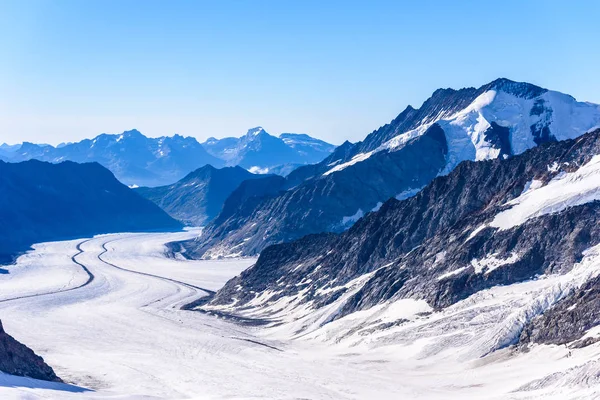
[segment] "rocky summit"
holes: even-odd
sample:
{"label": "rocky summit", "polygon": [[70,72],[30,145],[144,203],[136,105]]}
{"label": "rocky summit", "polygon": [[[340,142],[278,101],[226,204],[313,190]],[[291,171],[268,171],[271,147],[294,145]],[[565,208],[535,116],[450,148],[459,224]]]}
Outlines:
{"label": "rocky summit", "polygon": [[216,218],[207,228],[199,239],[183,245],[195,257],[216,258],[232,254],[257,255],[269,245],[293,240],[312,233],[344,231],[369,212],[377,209],[390,198],[404,199],[414,195],[436,177],[447,175],[462,162],[509,158],[541,144],[575,138],[600,124],[600,106],[590,103],[578,102],[571,96],[526,83],[513,82],[507,79],[499,79],[478,88],[454,89],[438,89],[418,110],[409,106],[390,123],[372,132],[361,142],[355,144],[345,143],[320,163],[296,169],[283,180],[268,185],[268,192],[254,191],[251,208],[246,204],[238,204],[235,212]]}
{"label": "rocky summit", "polygon": [[597,277],[599,262],[600,224],[600,129],[577,138],[544,144],[511,158],[461,163],[448,175],[437,177],[419,193],[405,200],[390,199],[376,211],[366,215],[345,233],[309,235],[298,240],[265,248],[255,265],[227,283],[206,308],[265,318],[273,322],[290,315],[299,320],[318,313],[321,326],[357,312],[376,309],[382,305],[410,299],[426,302],[432,311],[440,311],[472,298],[490,288],[534,281],[540,277],[554,277],[560,282],[543,292],[519,314],[512,327],[487,350],[492,351],[512,344],[545,343],[561,344],[581,340],[578,345],[588,345],[596,340],[583,335],[598,324]]}

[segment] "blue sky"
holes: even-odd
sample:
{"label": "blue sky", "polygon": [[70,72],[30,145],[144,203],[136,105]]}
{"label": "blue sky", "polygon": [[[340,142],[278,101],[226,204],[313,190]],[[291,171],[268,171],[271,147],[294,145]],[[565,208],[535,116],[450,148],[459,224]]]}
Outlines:
{"label": "blue sky", "polygon": [[0,142],[30,141],[56,143],[136,128],[150,136],[178,133],[203,138],[241,135],[250,127],[261,125],[270,133],[303,132],[337,143],[360,140],[373,130],[390,121],[409,104],[418,107],[438,87],[479,86],[501,76],[526,81],[571,94],[578,99],[600,103],[599,45],[600,37],[600,2],[594,1],[365,1],[245,1],[19,0],[0,0]]}

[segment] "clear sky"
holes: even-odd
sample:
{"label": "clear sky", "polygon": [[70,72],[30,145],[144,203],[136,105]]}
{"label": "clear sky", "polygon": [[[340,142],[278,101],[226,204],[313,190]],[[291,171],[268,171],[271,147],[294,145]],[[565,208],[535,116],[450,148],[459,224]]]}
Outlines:
{"label": "clear sky", "polygon": [[340,144],[343,140],[359,141],[373,130],[390,121],[409,104],[418,107],[438,87],[479,86],[501,76],[569,93],[578,99],[600,103],[600,1],[385,1],[367,0],[361,1],[305,0],[253,1],[53,0],[0,0],[0,143],[28,141],[56,143],[136,128],[151,137],[176,133],[204,138],[242,135],[248,128],[261,125],[270,133],[303,132]]}

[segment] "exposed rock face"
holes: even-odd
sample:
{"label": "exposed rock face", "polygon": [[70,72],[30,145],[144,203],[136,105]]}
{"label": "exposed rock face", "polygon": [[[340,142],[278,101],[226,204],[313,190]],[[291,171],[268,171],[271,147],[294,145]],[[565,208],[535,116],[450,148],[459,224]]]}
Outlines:
{"label": "exposed rock face", "polygon": [[31,349],[15,340],[12,336],[8,335],[4,330],[0,320],[0,371],[8,374],[27,377],[42,380],[58,382],[63,382],[56,375],[51,367],[44,362],[43,358],[35,354]]}
{"label": "exposed rock face", "polygon": [[543,143],[577,137],[593,127],[600,125],[600,107],[587,103],[578,103],[572,97],[528,84],[500,79],[478,88],[436,90],[420,109],[409,107],[390,123],[373,132],[362,142],[355,144],[345,143],[319,164],[299,168],[288,175],[277,189],[257,194],[252,203],[254,208],[240,207],[240,211],[217,218],[207,228],[200,239],[183,245],[189,252],[209,258],[234,252],[249,255],[257,254],[269,245],[296,239],[310,233],[329,232],[341,232],[350,226],[363,215],[378,207],[391,197],[408,198],[437,176],[449,173],[462,161],[507,158]]}
{"label": "exposed rock face", "polygon": [[[380,199],[394,197],[408,187],[418,189],[435,177],[444,165],[446,146],[443,135],[435,125],[427,132],[400,151],[387,152],[378,157],[361,163],[353,170],[353,174],[334,174],[300,185],[294,189],[280,192],[285,186],[281,187],[266,185],[265,189],[275,194],[260,193],[247,204],[236,203],[240,206],[229,218],[219,216],[203,235],[206,239],[200,248],[194,249],[199,255],[211,249],[207,255],[218,256],[236,243],[242,243],[246,254],[257,254],[269,243],[285,242],[310,233],[322,231],[342,231],[363,215],[377,206]],[[391,173],[398,177],[393,180],[387,180]]]}
{"label": "exposed rock face", "polygon": [[[249,302],[260,296],[267,302],[286,297],[300,296],[303,302],[316,309],[332,303],[348,292],[348,283],[359,278],[365,279],[359,289],[346,299],[332,319],[388,301],[405,298],[424,299],[435,309],[447,307],[483,289],[533,279],[540,274],[564,274],[582,259],[584,251],[600,242],[600,203],[596,198],[600,185],[592,172],[582,178],[570,176],[588,165],[596,166],[600,152],[600,129],[576,139],[546,144],[509,159],[462,163],[449,175],[436,178],[414,197],[401,201],[390,199],[379,210],[365,216],[345,233],[310,235],[296,241],[268,247],[261,254],[256,264],[226,284],[213,299],[211,306],[236,304],[232,307],[243,312]],[[581,333],[598,323],[598,306],[595,280],[558,306],[555,312],[534,321],[521,339],[555,343],[579,337]],[[573,185],[588,177],[593,186],[576,194],[566,203],[544,203],[527,218],[505,225],[499,224],[497,218],[528,199],[526,193],[542,196],[541,188],[569,180]],[[568,328],[547,329],[568,322],[571,316],[577,323]]]}
{"label": "exposed rock face", "polygon": [[182,224],[168,216],[164,211],[150,201],[142,197],[118,181],[110,171],[96,163],[77,164],[72,162],[54,164],[33,160],[20,163],[0,163],[0,244],[0,260],[7,261],[17,252],[25,250],[32,244],[38,242],[88,236],[101,233],[150,231],[155,230],[178,230],[182,228]]}
{"label": "exposed rock face", "polygon": [[[542,315],[532,321],[523,331],[520,338],[520,344],[536,343],[553,344],[566,344],[581,338],[590,329],[600,324],[600,276],[589,281],[575,292]],[[586,343],[579,343],[578,345],[590,344],[600,339],[591,337]],[[590,224],[597,224],[597,221],[590,221]]]}
{"label": "exposed rock face", "polygon": [[219,214],[225,201],[234,190],[245,180],[261,178],[260,175],[253,174],[238,166],[219,169],[207,165],[189,174],[181,180],[171,185],[152,188],[145,187],[134,189],[137,193],[152,201],[168,213],[172,217],[181,221],[188,225],[203,226]]}

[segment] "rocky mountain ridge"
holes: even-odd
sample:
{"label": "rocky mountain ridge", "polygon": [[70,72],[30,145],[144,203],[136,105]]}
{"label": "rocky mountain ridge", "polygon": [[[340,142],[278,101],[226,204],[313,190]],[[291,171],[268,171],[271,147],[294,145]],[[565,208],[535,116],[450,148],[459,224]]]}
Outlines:
{"label": "rocky mountain ridge", "polygon": [[[494,288],[538,285],[542,288],[530,303],[521,304],[518,313],[507,316],[506,327],[482,346],[481,355],[515,344],[526,346],[530,343],[572,343],[576,346],[590,345],[596,341],[592,331],[599,323],[596,284],[600,271],[600,178],[600,130],[573,139],[544,144],[512,158],[462,163],[448,175],[436,178],[419,193],[405,200],[390,199],[375,212],[369,213],[345,233],[310,235],[293,242],[270,246],[262,252],[256,264],[226,284],[205,309],[234,313],[243,317],[262,318],[276,325],[282,321],[295,321],[299,334],[357,315],[408,301],[425,303],[430,312],[441,312],[482,296]],[[375,320],[367,326],[354,325],[353,332],[363,330],[385,330],[395,325],[382,325]]]}
{"label": "rocky mountain ridge", "polygon": [[260,175],[253,174],[238,166],[219,169],[207,165],[188,174],[184,178],[172,185],[151,188],[143,187],[134,189],[137,193],[150,200],[167,212],[172,217],[188,225],[197,226],[203,226],[219,214],[226,199],[243,181],[260,178]]}
{"label": "rocky mountain ridge", "polygon": [[512,157],[540,144],[577,137],[600,124],[600,106],[578,102],[570,96],[528,84],[499,79],[479,88],[454,89],[438,89],[418,110],[409,106],[390,123],[369,134],[364,141],[355,144],[345,143],[319,164],[297,168],[275,187],[269,187],[269,193],[255,193],[252,210],[246,204],[237,204],[237,211],[215,219],[197,240],[183,245],[191,256],[210,258],[228,256],[234,248],[236,254],[255,255],[271,244],[290,241],[311,233],[343,231],[368,212],[378,209],[383,202],[393,197],[400,199],[412,196],[437,176],[448,174],[462,161],[469,160],[475,161]]}
{"label": "rocky mountain ridge", "polygon": [[162,186],[171,184],[183,178],[189,173],[205,165],[211,165],[216,168],[240,165],[257,173],[264,173],[271,169],[277,172],[289,173],[292,169],[300,165],[317,162],[331,153],[334,146],[306,135],[290,134],[283,134],[281,138],[270,135],[261,128],[255,128],[241,138],[210,139],[201,144],[195,138],[178,135],[150,138],[135,129],[118,134],[101,134],[92,139],[86,139],[73,143],[65,143],[55,146],[27,142],[17,145],[9,145],[3,144],[0,148],[0,159],[12,162],[18,162],[33,159],[55,163],[63,161],[86,162],[97,162],[111,170],[120,181],[131,186]]}

